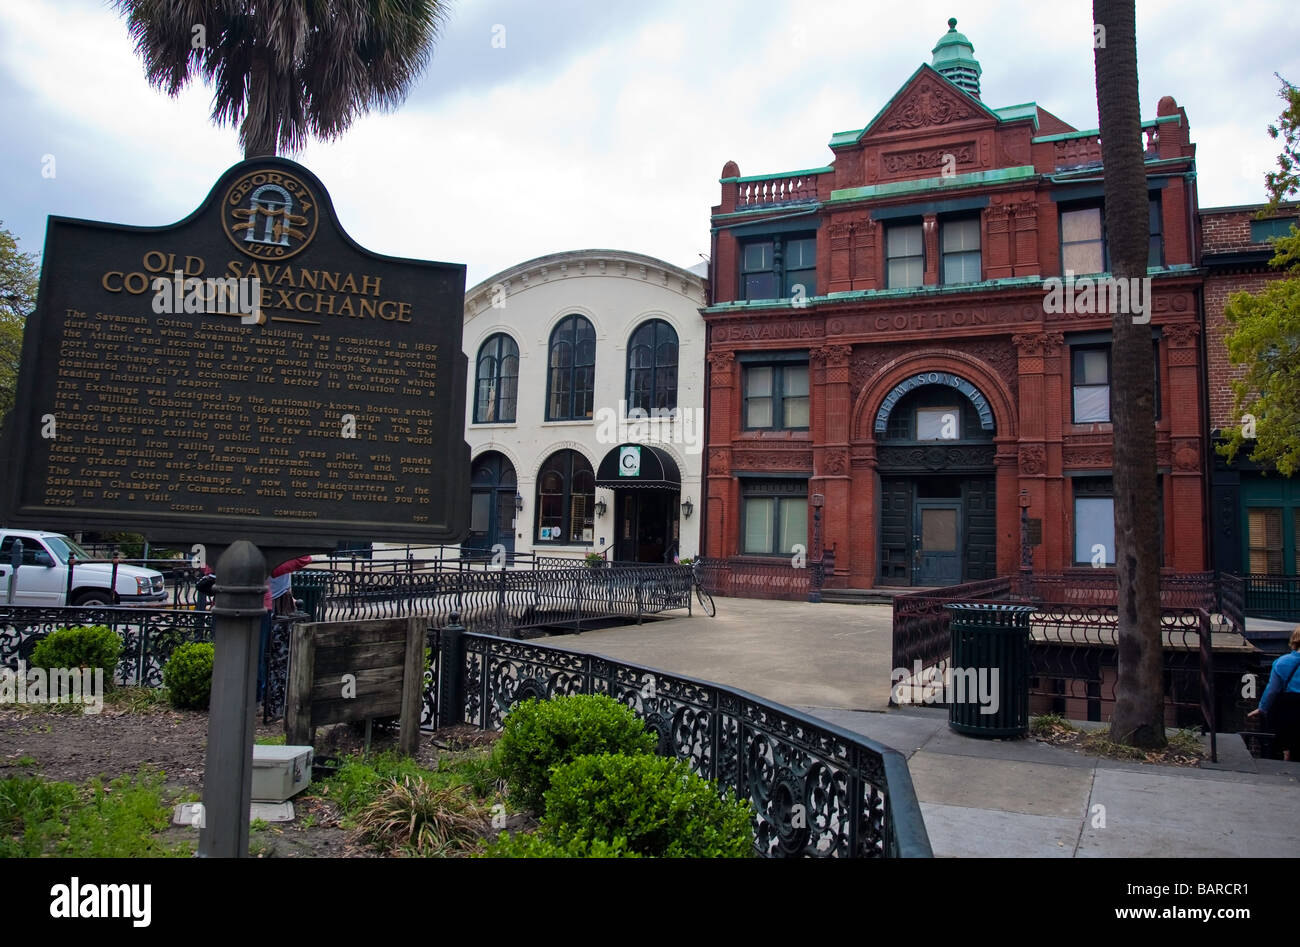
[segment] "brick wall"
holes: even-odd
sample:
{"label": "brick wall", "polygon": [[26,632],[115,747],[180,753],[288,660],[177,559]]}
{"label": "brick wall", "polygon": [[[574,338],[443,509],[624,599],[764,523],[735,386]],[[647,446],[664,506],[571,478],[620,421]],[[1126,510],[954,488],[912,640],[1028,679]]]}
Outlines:
{"label": "brick wall", "polygon": [[[1207,370],[1211,428],[1221,428],[1239,423],[1232,409],[1233,401],[1231,382],[1244,374],[1245,366],[1234,366],[1229,362],[1224,341],[1227,325],[1224,315],[1225,303],[1236,292],[1258,293],[1271,281],[1284,278],[1285,274],[1268,271],[1266,264],[1209,270],[1204,286],[1204,302],[1208,363]],[[1250,224],[1258,207],[1220,212],[1202,212],[1200,216],[1202,252],[1208,254],[1269,249],[1268,243],[1255,243],[1251,241]]]}

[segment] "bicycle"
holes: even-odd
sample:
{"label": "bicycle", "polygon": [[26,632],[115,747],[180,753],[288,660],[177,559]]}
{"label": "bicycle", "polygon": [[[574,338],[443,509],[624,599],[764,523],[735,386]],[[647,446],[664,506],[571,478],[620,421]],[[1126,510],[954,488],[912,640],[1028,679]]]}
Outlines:
{"label": "bicycle", "polygon": [[701,560],[697,557],[691,564],[693,590],[701,608],[708,617],[716,617],[716,608],[713,597],[704,587],[700,575]]}

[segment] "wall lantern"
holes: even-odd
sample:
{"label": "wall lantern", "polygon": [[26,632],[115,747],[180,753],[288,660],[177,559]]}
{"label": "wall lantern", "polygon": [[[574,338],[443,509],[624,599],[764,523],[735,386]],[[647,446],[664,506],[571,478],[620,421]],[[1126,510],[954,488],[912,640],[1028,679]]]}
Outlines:
{"label": "wall lantern", "polygon": [[524,505],[524,501],[523,496],[517,493],[514,499],[515,510],[518,512],[522,512]]}
{"label": "wall lantern", "polygon": [[597,499],[594,504],[594,512],[596,517],[600,518],[604,517],[607,511],[607,505],[603,499]]}
{"label": "wall lantern", "polygon": [[694,507],[690,498],[688,497],[681,505],[682,514],[684,518],[689,519],[693,513]]}

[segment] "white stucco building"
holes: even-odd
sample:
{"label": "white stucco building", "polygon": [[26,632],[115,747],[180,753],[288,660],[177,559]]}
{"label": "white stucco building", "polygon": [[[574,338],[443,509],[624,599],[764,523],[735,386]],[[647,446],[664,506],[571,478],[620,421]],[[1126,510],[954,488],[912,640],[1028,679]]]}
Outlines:
{"label": "white stucco building", "polygon": [[705,327],[698,310],[707,303],[703,278],[691,272],[644,255],[606,249],[552,254],[508,268],[472,288],[466,296],[463,346],[469,362],[466,431],[472,462],[471,535],[462,545],[463,554],[487,555],[498,544],[515,553],[574,556],[596,551],[613,561],[661,562],[698,553],[702,513],[701,476],[705,431]]}

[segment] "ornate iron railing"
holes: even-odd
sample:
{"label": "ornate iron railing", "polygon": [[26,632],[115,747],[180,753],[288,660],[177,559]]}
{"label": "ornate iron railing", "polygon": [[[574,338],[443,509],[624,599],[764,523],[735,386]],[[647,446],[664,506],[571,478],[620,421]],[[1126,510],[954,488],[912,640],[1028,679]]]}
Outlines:
{"label": "ornate iron railing", "polygon": [[1300,575],[1244,574],[1240,578],[1244,586],[1244,610],[1251,615],[1277,620],[1300,622]]}
{"label": "ornate iron railing", "polygon": [[[1114,701],[1118,648],[1118,614],[1114,604],[1117,593],[1113,574],[1017,576],[898,596],[893,603],[893,666],[911,674],[944,665],[950,660],[951,640],[947,603],[1002,598],[1030,602],[1030,696],[1071,717],[1100,720],[1102,703]],[[1172,725],[1203,725],[1211,739],[1212,758],[1217,758],[1216,732],[1221,719],[1215,685],[1214,624],[1211,613],[1219,596],[1213,572],[1162,577],[1161,630],[1166,702]],[[1198,603],[1189,607],[1167,604],[1178,600]]]}
{"label": "ornate iron railing", "polygon": [[1245,583],[1241,576],[1230,573],[1219,573],[1218,578],[1219,600],[1218,605],[1219,611],[1237,634],[1244,634],[1246,626],[1245,615]]}
{"label": "ornate iron railing", "polygon": [[[1112,571],[1085,569],[1053,574],[1039,574],[1017,575],[1013,577],[1013,590],[1016,595],[1024,598],[1053,603],[1115,607],[1118,594],[1118,576]],[[1160,576],[1160,590],[1161,606],[1169,608],[1202,608],[1208,611],[1216,611],[1218,603],[1215,572],[1164,574]]]}
{"label": "ornate iron railing", "polygon": [[834,571],[834,549],[827,549],[820,558],[810,558],[796,565],[792,557],[757,557],[701,558],[701,582],[706,590],[716,596],[765,599],[806,601],[825,586],[825,577]]}
{"label": "ornate iron railing", "polygon": [[161,669],[175,647],[193,641],[211,641],[212,613],[187,610],[146,609],[125,607],[45,607],[0,605],[0,666],[16,668],[18,660],[29,661],[36,644],[50,633],[61,628],[82,625],[105,625],[123,638],[123,647],[115,678],[117,683],[153,687],[161,686]]}
{"label": "ornate iron railing", "polygon": [[603,622],[637,620],[677,609],[691,610],[691,568],[680,565],[606,564],[595,567],[569,563],[566,567],[512,569],[494,568],[482,561],[436,571],[329,571],[311,568],[294,574],[294,589],[315,621],[327,621],[411,616],[424,616],[439,625],[449,622],[452,613],[459,613],[465,625],[473,630],[501,634],[516,634],[530,629],[565,628],[577,631]]}
{"label": "ornate iron railing", "polygon": [[[212,640],[213,616],[211,612],[188,609],[146,609],[123,607],[56,607],[0,606],[0,667],[17,668],[19,661],[29,662],[37,644],[56,629],[84,625],[104,625],[122,637],[123,647],[113,682],[120,685],[158,687],[162,685],[162,669],[174,650],[182,644]],[[263,670],[265,682],[263,705],[264,720],[268,722],[283,715],[287,680],[291,618],[276,618],[273,623]]]}
{"label": "ornate iron railing", "polygon": [[439,667],[430,673],[423,719],[440,725],[467,722],[485,729],[499,729],[511,708],[521,700],[582,693],[605,693],[634,709],[657,736],[659,753],[687,760],[694,771],[751,802],[755,810],[755,852],[766,857],[931,857],[930,845],[904,757],[896,751],[825,722],[742,691],[651,668],[535,643],[470,633],[451,625],[436,634]]}
{"label": "ornate iron railing", "polygon": [[949,612],[942,606],[957,601],[981,601],[1006,598],[1010,593],[1012,580],[1003,577],[963,584],[939,590],[932,590],[896,596],[893,601],[892,667],[912,670],[918,660],[922,670],[936,666],[950,654]]}

